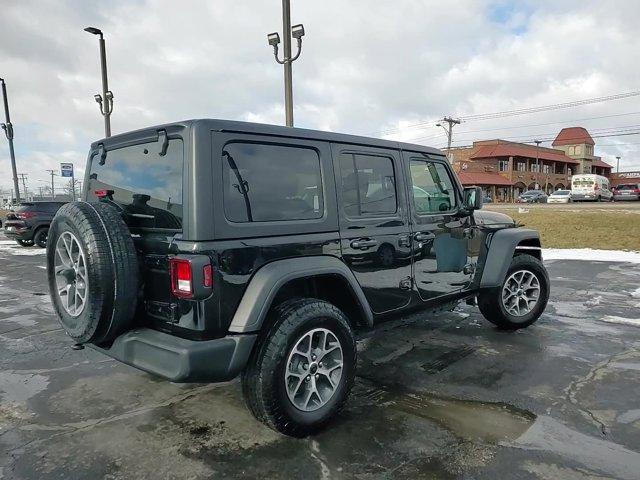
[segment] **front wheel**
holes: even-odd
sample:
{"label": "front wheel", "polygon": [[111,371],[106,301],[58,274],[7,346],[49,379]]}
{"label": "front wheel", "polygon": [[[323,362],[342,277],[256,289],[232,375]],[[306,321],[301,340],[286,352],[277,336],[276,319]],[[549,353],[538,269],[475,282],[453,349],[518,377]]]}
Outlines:
{"label": "front wheel", "polygon": [[242,376],[243,393],[248,407],[255,417],[273,429],[287,435],[303,437],[316,432],[323,428],[344,406],[354,381],[356,364],[356,347],[354,335],[345,316],[337,307],[323,300],[308,298],[288,301],[275,308],[271,317],[273,324],[254,352]]}
{"label": "front wheel", "polygon": [[517,255],[513,259],[501,286],[482,292],[478,297],[478,305],[481,312],[486,319],[503,329],[513,330],[527,327],[535,322],[543,312],[549,299],[550,285],[548,274],[541,261],[530,255]]}

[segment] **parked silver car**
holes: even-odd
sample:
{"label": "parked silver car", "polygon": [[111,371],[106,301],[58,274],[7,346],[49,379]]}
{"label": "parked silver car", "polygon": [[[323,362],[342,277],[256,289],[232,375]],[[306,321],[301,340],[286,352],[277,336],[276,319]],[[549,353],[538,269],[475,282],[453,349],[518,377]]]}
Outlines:
{"label": "parked silver car", "polygon": [[628,184],[621,184],[616,186],[613,191],[614,196],[613,197],[615,201],[640,200],[640,183],[630,183]]}

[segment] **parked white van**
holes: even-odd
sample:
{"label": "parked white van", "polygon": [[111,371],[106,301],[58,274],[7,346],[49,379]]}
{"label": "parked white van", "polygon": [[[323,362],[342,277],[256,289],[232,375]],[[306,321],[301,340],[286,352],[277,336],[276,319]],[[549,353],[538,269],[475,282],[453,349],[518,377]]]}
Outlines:
{"label": "parked white van", "polygon": [[572,176],[571,183],[571,197],[573,201],[587,200],[596,201],[613,201],[613,194],[610,189],[609,180],[603,176],[592,174],[581,174]]}

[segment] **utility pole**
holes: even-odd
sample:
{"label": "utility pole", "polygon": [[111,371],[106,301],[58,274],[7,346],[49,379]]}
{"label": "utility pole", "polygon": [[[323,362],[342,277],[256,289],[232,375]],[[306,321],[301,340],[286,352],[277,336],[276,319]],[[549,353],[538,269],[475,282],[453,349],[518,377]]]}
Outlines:
{"label": "utility pole", "polygon": [[[17,174],[21,179],[23,186],[24,199],[26,200],[28,199],[26,183],[26,179],[28,176],[28,174],[20,173],[21,174]],[[19,200],[17,195],[16,198],[17,203],[19,203]]]}
{"label": "utility pole", "polygon": [[616,168],[616,172],[618,173],[620,172],[619,168],[621,156],[616,156],[617,162]]}
{"label": "utility pole", "polygon": [[3,129],[8,140],[13,179],[16,201],[16,203],[20,203],[20,196],[17,171],[16,166],[14,147],[13,143],[14,133],[13,126],[10,120],[10,116],[6,86],[4,79],[0,78],[0,82],[2,91],[6,123],[0,124],[1,128]]}
{"label": "utility pole", "polygon": [[[444,117],[440,122],[435,125],[441,127],[446,131],[447,137],[447,157],[450,163],[451,161],[451,150],[453,130],[453,126],[461,123],[461,120],[450,117]],[[447,123],[448,127],[444,127],[443,123]]]}
{"label": "utility pole", "polygon": [[[292,63],[297,60],[301,53],[302,43],[302,38],[305,34],[304,28],[302,24],[291,26],[290,9],[290,0],[282,0],[283,30],[283,42],[284,56],[281,61],[278,57],[278,46],[280,39],[278,32],[271,33],[267,35],[269,45],[273,46],[276,63],[284,65],[285,108],[286,125],[290,127],[294,126],[293,113],[292,69]],[[297,40],[297,51],[296,55],[292,57],[291,50],[291,36]]]}
{"label": "utility pole", "polygon": [[50,169],[52,170],[45,170],[50,173],[51,177],[51,192],[52,200],[55,200],[54,181],[54,176],[56,176],[56,170]]}
{"label": "utility pole", "polygon": [[540,188],[539,187],[538,180],[540,172],[539,161],[539,147],[542,142],[543,141],[537,140],[533,140],[536,145],[536,189]]}
{"label": "utility pole", "polygon": [[103,33],[100,29],[93,27],[88,27],[84,29],[87,32],[95,35],[99,35],[99,41],[100,59],[102,83],[102,95],[98,94],[94,95],[94,99],[99,105],[100,111],[104,118],[105,137],[110,137],[111,133],[110,116],[113,110],[113,94],[108,88],[107,66],[106,59],[106,48]]}

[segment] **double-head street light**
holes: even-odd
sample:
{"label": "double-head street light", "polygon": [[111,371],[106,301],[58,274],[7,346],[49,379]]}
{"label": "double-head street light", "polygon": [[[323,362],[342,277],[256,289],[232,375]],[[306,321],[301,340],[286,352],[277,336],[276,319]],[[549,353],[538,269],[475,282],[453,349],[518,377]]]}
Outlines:
{"label": "double-head street light", "polygon": [[18,204],[20,201],[20,196],[17,171],[16,166],[14,147],[13,143],[14,133],[12,123],[11,124],[6,85],[4,79],[0,78],[0,82],[2,91],[5,115],[6,123],[0,124],[1,127],[4,131],[8,141],[9,145],[10,156],[12,171],[15,195],[15,199]]}
{"label": "double-head street light", "polygon": [[[302,37],[306,34],[302,24],[291,26],[290,13],[290,0],[283,0],[283,47],[284,51],[282,61],[278,57],[278,46],[280,42],[280,35],[276,32],[267,34],[268,44],[273,47],[276,62],[284,66],[285,102],[285,107],[286,125],[292,127],[293,125],[293,103],[292,80],[292,63],[297,60],[301,53],[302,43]],[[297,44],[297,53],[293,57],[291,53],[291,38],[296,38]]]}
{"label": "double-head street light", "polygon": [[88,27],[83,30],[89,33],[99,36],[100,59],[102,82],[102,95],[98,94],[94,95],[94,100],[99,104],[100,111],[104,118],[105,128],[105,137],[110,137],[111,133],[110,116],[113,110],[113,94],[108,88],[107,68],[105,42],[103,33],[100,29],[93,27]]}

